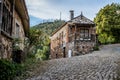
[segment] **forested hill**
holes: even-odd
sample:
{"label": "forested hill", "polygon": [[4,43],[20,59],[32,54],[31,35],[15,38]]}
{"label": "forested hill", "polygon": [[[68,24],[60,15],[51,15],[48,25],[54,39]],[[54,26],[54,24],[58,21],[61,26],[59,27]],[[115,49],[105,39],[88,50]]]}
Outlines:
{"label": "forested hill", "polygon": [[63,24],[66,22],[63,20],[55,20],[52,22],[48,22],[42,23],[32,27],[31,28],[37,29],[41,29],[41,30],[49,35],[51,35],[53,32],[54,31]]}

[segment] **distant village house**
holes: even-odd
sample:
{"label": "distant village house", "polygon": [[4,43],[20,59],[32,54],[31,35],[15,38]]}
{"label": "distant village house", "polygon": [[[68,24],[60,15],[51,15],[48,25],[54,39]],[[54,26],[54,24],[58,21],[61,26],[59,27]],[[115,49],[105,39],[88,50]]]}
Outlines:
{"label": "distant village house", "polygon": [[75,17],[74,16],[74,12],[72,9],[70,12],[70,17],[71,19],[60,27],[54,32],[53,33],[51,37],[51,46],[50,44],[51,50],[51,58],[53,59],[57,58],[68,57],[84,54],[89,53],[92,49],[93,51],[93,48],[96,44],[96,34],[95,23],[89,19],[85,17],[82,13],[79,16]]}
{"label": "distant village house", "polygon": [[21,42],[19,45],[20,49],[23,50],[24,48],[24,43],[23,45],[26,35],[27,37],[27,34],[29,30],[29,18],[25,2],[25,0],[0,0],[0,58],[7,58],[7,59],[11,58],[12,50],[13,50],[12,47],[12,42],[14,38],[18,38],[22,41]]}

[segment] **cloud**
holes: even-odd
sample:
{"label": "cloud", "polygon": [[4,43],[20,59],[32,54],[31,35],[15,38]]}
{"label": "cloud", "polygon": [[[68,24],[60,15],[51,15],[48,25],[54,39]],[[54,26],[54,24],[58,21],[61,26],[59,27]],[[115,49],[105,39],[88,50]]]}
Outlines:
{"label": "cloud", "polygon": [[29,15],[31,15],[38,18],[45,19],[59,19],[60,17],[60,11],[62,14],[62,19],[67,20],[69,20],[69,10],[73,9],[74,11],[75,9],[75,16],[78,16],[81,12],[82,10],[86,17],[87,17],[93,20],[93,19],[98,11],[104,6],[109,3],[115,2],[119,2],[119,0],[108,0],[110,1],[106,0],[26,0],[27,7],[28,9]]}
{"label": "cloud", "polygon": [[[28,11],[30,16],[31,14],[32,16],[44,19],[59,19],[60,17],[60,11],[61,11],[59,7],[60,6],[55,6],[54,4],[47,0],[33,0],[35,1],[31,0],[26,0]],[[66,15],[64,15],[64,20],[66,17]]]}

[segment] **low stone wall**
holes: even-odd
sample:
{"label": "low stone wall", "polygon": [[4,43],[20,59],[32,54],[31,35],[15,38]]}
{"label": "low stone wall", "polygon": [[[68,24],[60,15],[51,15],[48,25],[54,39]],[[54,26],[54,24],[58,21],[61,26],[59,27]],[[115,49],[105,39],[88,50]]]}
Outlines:
{"label": "low stone wall", "polygon": [[[71,56],[74,56],[86,54],[92,51],[93,51],[93,47],[94,47],[96,43],[95,42],[85,41],[81,41],[77,42],[71,42],[66,44],[65,51],[65,57],[68,57],[68,53],[70,49],[72,51]],[[51,59],[59,58],[63,58],[64,57],[63,48],[55,48],[54,51],[51,51]]]}
{"label": "low stone wall", "polygon": [[85,42],[77,42],[73,44],[71,43],[68,44],[68,50],[72,50],[72,55],[74,56],[84,54],[86,54],[92,51],[94,46],[95,46],[95,43],[93,42],[87,42],[83,41]]}
{"label": "low stone wall", "polygon": [[82,42],[84,43],[80,43],[77,45],[75,50],[78,51],[78,55],[81,54],[86,54],[92,51],[93,51],[93,47],[95,46],[95,43],[91,42]]}

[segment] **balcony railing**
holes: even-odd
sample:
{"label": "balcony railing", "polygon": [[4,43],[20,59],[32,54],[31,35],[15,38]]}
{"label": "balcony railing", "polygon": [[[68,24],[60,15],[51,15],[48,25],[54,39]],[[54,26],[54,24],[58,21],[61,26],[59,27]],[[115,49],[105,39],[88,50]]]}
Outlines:
{"label": "balcony railing", "polygon": [[69,42],[77,40],[78,41],[95,41],[95,35],[89,34],[89,36],[87,37],[82,37],[81,38],[80,33],[75,33],[73,34],[69,34]]}

